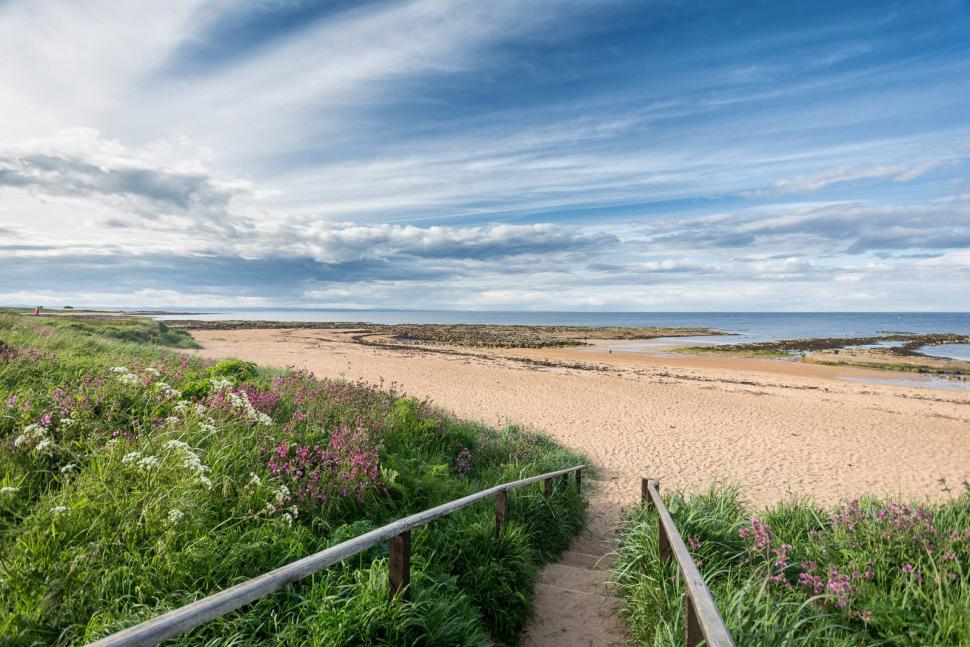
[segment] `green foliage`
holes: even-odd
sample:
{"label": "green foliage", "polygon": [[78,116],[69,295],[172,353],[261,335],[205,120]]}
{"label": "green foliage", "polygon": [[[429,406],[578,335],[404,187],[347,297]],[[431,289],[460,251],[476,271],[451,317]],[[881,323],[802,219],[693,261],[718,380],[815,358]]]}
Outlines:
{"label": "green foliage", "polygon": [[[270,372],[245,362],[206,363],[151,344],[127,343],[44,319],[0,314],[0,644],[74,644],[93,640],[363,533],[392,520],[503,482],[584,462],[543,436],[512,427],[498,430],[450,418],[427,404],[357,384],[317,380],[308,374]],[[528,614],[537,566],[563,549],[585,520],[585,501],[573,488],[559,484],[547,499],[539,485],[509,494],[511,523],[496,539],[491,501],[461,511],[414,531],[411,601],[387,603],[386,546],[376,547],[177,639],[179,644],[456,644],[481,645],[493,640],[513,642]]]}
{"label": "green foliage", "polygon": [[[970,645],[970,489],[940,504],[930,506],[908,505],[869,498],[848,502],[828,513],[805,501],[789,501],[756,515],[740,501],[737,489],[718,487],[690,498],[676,492],[665,496],[670,511],[701,570],[728,627],[738,645]],[[662,563],[657,552],[657,516],[651,509],[641,507],[633,512],[625,524],[614,575],[624,602],[631,634],[643,645],[681,645],[683,640],[683,585],[675,565]]]}

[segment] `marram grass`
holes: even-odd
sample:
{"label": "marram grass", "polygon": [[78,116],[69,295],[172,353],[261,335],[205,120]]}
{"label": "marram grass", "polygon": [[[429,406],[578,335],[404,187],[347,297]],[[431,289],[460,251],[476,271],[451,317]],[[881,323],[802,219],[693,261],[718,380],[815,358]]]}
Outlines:
{"label": "marram grass", "polygon": [[[361,384],[319,380],[306,373],[265,370],[245,362],[204,363],[158,344],[185,345],[164,335],[121,342],[114,322],[84,322],[84,329],[16,315],[0,315],[0,645],[75,644],[93,640],[353,537],[395,519],[500,483],[584,462],[543,436],[511,427],[498,430],[454,419],[426,404]],[[585,521],[585,503],[574,487],[557,487],[550,499],[536,486],[509,493],[510,523],[501,539],[494,538],[493,506],[488,501],[413,531],[411,601],[387,603],[387,546],[374,548],[173,641],[182,645],[295,645],[476,645],[514,641],[529,613],[537,567],[563,549]]]}
{"label": "marram grass", "polygon": [[[845,503],[829,512],[805,501],[791,501],[757,513],[741,502],[736,488],[718,487],[688,498],[678,491],[665,496],[669,509],[696,560],[728,627],[738,645],[852,645],[970,645],[970,486],[939,504],[921,505],[864,498]],[[683,645],[683,583],[674,564],[663,565],[657,553],[657,516],[643,506],[632,513],[625,523],[614,574],[632,636],[642,645],[668,646]]]}

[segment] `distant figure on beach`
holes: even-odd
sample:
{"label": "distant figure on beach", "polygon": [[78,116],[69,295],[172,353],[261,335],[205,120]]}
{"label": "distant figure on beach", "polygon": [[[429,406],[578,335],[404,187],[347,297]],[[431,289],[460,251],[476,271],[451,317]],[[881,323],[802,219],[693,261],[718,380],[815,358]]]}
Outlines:
{"label": "distant figure on beach", "polygon": [[36,306],[34,309],[34,313],[33,311],[34,316],[40,316],[40,313],[42,306]]}

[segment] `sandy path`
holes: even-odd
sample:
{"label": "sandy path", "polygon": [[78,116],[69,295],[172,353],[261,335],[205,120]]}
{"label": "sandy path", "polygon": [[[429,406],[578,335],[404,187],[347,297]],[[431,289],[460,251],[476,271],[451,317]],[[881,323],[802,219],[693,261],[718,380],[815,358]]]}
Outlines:
{"label": "sandy path", "polygon": [[[841,374],[864,376],[863,372],[815,366],[784,365],[768,360],[709,360],[687,357],[672,359],[601,353],[579,355],[577,351],[500,351],[483,356],[449,355],[361,346],[336,330],[248,330],[244,331],[199,331],[192,334],[205,346],[198,354],[208,357],[239,357],[270,365],[306,368],[321,376],[395,382],[408,394],[428,398],[447,410],[488,423],[513,422],[539,428],[570,447],[586,453],[600,472],[591,497],[590,530],[580,541],[589,553],[601,551],[624,509],[637,502],[640,476],[659,477],[665,488],[702,488],[717,480],[736,483],[754,504],[768,504],[795,493],[827,504],[864,493],[920,498],[941,496],[940,478],[955,487],[970,477],[970,393],[864,384],[837,380]],[[529,366],[506,358],[510,355],[599,362],[609,367],[608,372]]]}

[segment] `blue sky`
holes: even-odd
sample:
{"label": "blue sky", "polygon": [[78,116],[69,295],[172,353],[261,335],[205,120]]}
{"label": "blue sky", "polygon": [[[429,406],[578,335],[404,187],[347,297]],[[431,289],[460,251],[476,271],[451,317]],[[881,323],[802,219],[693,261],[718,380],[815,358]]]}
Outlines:
{"label": "blue sky", "polygon": [[970,4],[965,0],[926,2],[472,1],[346,2],[183,0],[156,2],[0,0],[0,303],[179,307],[281,306],[575,310],[965,310],[970,302]]}

